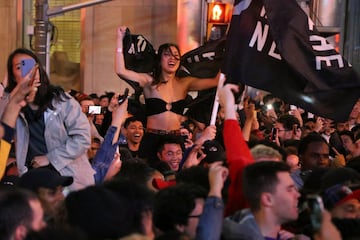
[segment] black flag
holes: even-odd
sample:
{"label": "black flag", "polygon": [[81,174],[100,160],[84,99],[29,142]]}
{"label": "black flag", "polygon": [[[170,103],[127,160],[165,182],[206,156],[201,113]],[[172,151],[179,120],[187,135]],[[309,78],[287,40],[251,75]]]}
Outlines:
{"label": "black flag", "polygon": [[[219,39],[207,42],[203,45],[188,52],[181,56],[180,68],[177,72],[177,77],[185,77],[190,76],[200,78],[209,78],[214,77],[217,75],[221,68],[224,57],[226,38],[224,37]],[[156,64],[156,53],[150,41],[148,41],[142,34],[131,34],[129,29],[128,29],[123,41],[124,53],[124,59],[126,68],[139,73],[152,73]],[[214,101],[216,92],[216,88],[199,91],[196,99],[187,102],[187,108],[197,107],[198,104],[211,105]],[[142,89],[138,83],[133,81],[130,79],[124,79],[135,91],[135,99],[139,99]],[[209,116],[211,113],[211,109],[209,108]]]}
{"label": "black flag", "polygon": [[349,64],[318,32],[312,22],[299,6],[295,0],[244,0],[235,2],[234,10],[227,38],[225,60],[222,70],[226,75],[227,82],[241,82],[247,85],[268,91],[289,103],[299,106],[314,114],[338,121],[346,121],[354,105],[360,96],[360,80],[356,73]]}
{"label": "black flag", "polygon": [[[181,66],[177,73],[177,77],[184,77],[189,76],[201,78],[208,78],[216,76],[220,70],[224,56],[224,52],[226,39],[223,36],[223,38],[205,43],[205,44],[184,54],[181,58]],[[140,73],[152,73],[156,64],[156,53],[152,45],[143,35],[137,34],[131,34],[129,29],[128,29],[123,41],[124,51],[124,59],[126,68]],[[131,79],[125,79],[126,82],[137,92],[141,94],[142,90],[138,83],[131,81]]]}
{"label": "black flag", "polygon": [[[125,36],[123,40],[124,56],[125,67],[130,70],[141,73],[149,73],[153,72],[155,61],[156,54],[154,49],[152,45],[143,35],[135,34],[131,34],[129,29],[127,28]],[[142,92],[142,88],[140,87],[139,83],[132,81],[132,79],[124,79],[135,91],[135,98],[138,99]]]}
{"label": "black flag", "polygon": [[223,60],[226,40],[225,36],[221,38],[216,40],[210,41],[201,46],[190,51],[181,56],[181,67],[177,75],[180,77],[191,76],[201,78],[210,78],[216,76],[220,70]]}

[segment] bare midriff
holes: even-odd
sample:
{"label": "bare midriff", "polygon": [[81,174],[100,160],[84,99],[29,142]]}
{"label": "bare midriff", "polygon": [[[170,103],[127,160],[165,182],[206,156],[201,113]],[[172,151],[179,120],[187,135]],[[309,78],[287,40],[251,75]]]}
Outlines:
{"label": "bare midriff", "polygon": [[147,117],[147,128],[162,130],[179,130],[180,126],[183,116],[177,114],[170,111],[167,111],[162,113],[150,116]]}

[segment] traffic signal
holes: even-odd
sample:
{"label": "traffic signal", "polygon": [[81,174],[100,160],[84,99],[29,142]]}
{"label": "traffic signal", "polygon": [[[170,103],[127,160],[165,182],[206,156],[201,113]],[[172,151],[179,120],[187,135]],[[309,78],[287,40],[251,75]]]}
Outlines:
{"label": "traffic signal", "polygon": [[232,6],[233,5],[224,3],[218,2],[210,2],[212,3],[208,3],[207,20],[207,32],[206,39],[207,41],[211,40],[215,40],[220,38],[225,35],[230,21],[231,15]]}

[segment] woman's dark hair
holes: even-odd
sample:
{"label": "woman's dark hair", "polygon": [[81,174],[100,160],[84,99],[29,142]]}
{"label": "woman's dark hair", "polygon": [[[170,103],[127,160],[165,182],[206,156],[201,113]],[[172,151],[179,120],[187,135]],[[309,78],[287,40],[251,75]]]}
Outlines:
{"label": "woman's dark hair", "polygon": [[[162,71],[161,62],[161,57],[164,51],[170,51],[170,52],[175,58],[175,54],[172,52],[171,47],[175,47],[180,54],[180,50],[178,46],[179,45],[177,45],[173,43],[166,43],[161,45],[160,45],[157,52],[154,70],[153,74],[154,80],[153,85],[156,85],[160,83],[161,81],[161,75]],[[178,60],[180,60],[179,58]],[[178,72],[178,69],[177,70]]]}
{"label": "woman's dark hair", "polygon": [[66,96],[64,90],[60,87],[54,86],[50,84],[50,80],[39,59],[33,52],[27,49],[23,48],[18,48],[9,55],[7,63],[8,81],[8,85],[6,89],[7,92],[11,92],[15,88],[17,84],[13,71],[13,60],[16,55],[20,54],[24,54],[29,56],[34,59],[39,66],[40,81],[41,85],[38,88],[34,102],[39,108],[39,114],[42,114],[48,107],[52,110],[55,109],[52,103],[53,98],[57,101],[63,101],[70,97]]}

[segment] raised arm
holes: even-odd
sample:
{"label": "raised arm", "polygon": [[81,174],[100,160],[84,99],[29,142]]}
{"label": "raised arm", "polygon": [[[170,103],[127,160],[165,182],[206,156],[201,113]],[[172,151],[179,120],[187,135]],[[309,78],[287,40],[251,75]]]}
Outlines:
{"label": "raised arm", "polygon": [[215,162],[210,165],[208,174],[209,180],[210,189],[204,206],[203,212],[199,220],[199,223],[196,232],[196,240],[215,240],[220,239],[222,226],[224,205],[222,198],[222,190],[224,186],[224,183],[227,178],[228,174],[228,170],[225,166],[221,166],[222,162]]}
{"label": "raised arm", "polygon": [[228,192],[228,200],[225,211],[226,216],[233,214],[236,211],[246,207],[246,202],[243,195],[242,188],[242,177],[243,169],[248,165],[254,162],[254,161],[249,148],[243,137],[241,130],[236,117],[235,102],[233,92],[239,91],[238,86],[233,84],[227,84],[219,90],[219,102],[225,111],[225,119],[223,133],[224,143],[226,151],[226,157],[229,169],[230,184]]}
{"label": "raised arm", "polygon": [[37,88],[33,86],[29,86],[31,75],[34,70],[25,77],[25,78],[12,92],[10,99],[3,114],[1,121],[0,128],[0,180],[3,176],[5,171],[6,165],[7,160],[11,145],[11,140],[13,139],[14,131],[16,120],[22,107],[26,105],[27,101],[33,101],[32,97],[36,96],[33,94],[29,94],[32,92],[36,92]]}
{"label": "raised arm", "polygon": [[[127,112],[128,100],[127,100],[120,105],[121,106],[117,105],[112,113],[112,120],[111,125],[108,129],[103,142],[100,148],[97,152],[93,160],[92,165],[93,169],[96,171],[95,178],[95,182],[98,184],[102,183],[108,172],[111,167],[113,160],[114,162],[114,157],[117,148],[119,144],[119,138],[121,126],[125,120],[127,116]],[[117,95],[113,95],[112,102],[117,99]]]}
{"label": "raised arm", "polygon": [[133,81],[139,83],[140,87],[144,87],[151,84],[153,80],[152,76],[148,74],[144,73],[138,73],[134,71],[126,69],[123,51],[124,51],[123,46],[123,38],[124,38],[127,27],[123,26],[121,26],[117,28],[116,48],[115,51],[115,71],[117,75],[121,78]]}
{"label": "raised arm", "polygon": [[244,101],[244,108],[245,116],[246,118],[243,126],[242,127],[242,131],[245,141],[249,141],[250,139],[251,132],[253,129],[257,129],[259,128],[259,124],[257,118],[257,114],[255,108],[255,104],[251,103],[249,103],[249,98],[246,98]]}
{"label": "raised arm", "polygon": [[218,85],[219,78],[220,76],[220,72],[218,72],[218,74],[212,78],[203,78],[187,77],[183,79],[187,82],[189,91],[194,91],[203,90],[215,87]]}

